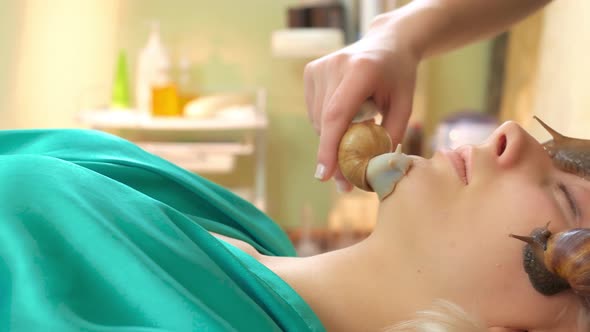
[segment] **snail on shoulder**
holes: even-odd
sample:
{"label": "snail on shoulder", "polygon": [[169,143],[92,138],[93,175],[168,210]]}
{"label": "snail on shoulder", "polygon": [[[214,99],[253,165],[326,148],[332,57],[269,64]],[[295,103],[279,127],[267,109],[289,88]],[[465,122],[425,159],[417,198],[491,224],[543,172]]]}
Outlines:
{"label": "snail on shoulder", "polygon": [[[529,236],[523,236],[510,234],[511,237],[527,242],[523,250],[523,262],[524,268],[534,288],[543,295],[553,295],[571,288],[574,293],[580,296],[584,304],[590,308],[590,228],[575,228],[553,234],[549,229],[549,222],[545,227],[534,229]],[[534,118],[550,133],[553,139],[542,144],[556,167],[566,172],[577,175],[590,181],[590,140],[577,139],[563,136],[536,117]]]}
{"label": "snail on shoulder", "polygon": [[411,159],[401,152],[401,145],[398,145],[396,151],[392,153],[392,144],[390,136],[384,128],[371,121],[353,123],[341,139],[338,152],[338,164],[343,175],[353,185],[363,190],[376,192],[380,201],[392,193],[396,185],[409,169],[411,165]]}

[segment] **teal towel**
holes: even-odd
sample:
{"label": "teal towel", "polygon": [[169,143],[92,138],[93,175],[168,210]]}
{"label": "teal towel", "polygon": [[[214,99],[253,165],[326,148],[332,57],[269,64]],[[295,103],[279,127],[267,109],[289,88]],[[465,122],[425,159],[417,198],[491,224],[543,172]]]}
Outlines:
{"label": "teal towel", "polygon": [[265,255],[292,256],[295,252],[285,233],[265,215],[249,203],[221,187],[142,150],[130,142],[102,132],[81,130],[0,130],[0,331],[324,331],[320,321],[299,295],[276,275],[242,251],[210,235],[209,231],[246,241]]}

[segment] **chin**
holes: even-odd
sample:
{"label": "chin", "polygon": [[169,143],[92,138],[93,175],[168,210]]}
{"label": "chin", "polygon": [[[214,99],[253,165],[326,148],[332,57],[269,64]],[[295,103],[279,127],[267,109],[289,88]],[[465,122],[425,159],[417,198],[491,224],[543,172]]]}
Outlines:
{"label": "chin", "polygon": [[457,196],[458,190],[464,187],[456,176],[449,167],[428,159],[420,159],[415,161],[410,169],[404,177],[396,186],[393,192],[381,202],[383,204],[405,210],[403,214],[425,213],[424,208],[428,206],[428,210],[436,211],[440,208],[447,208]]}

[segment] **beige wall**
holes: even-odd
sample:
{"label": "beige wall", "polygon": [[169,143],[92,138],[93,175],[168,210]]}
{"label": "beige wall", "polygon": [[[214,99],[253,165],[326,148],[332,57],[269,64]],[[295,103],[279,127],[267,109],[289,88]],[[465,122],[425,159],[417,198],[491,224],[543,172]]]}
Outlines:
{"label": "beige wall", "polygon": [[589,138],[590,120],[590,63],[589,59],[590,49],[590,21],[587,16],[590,11],[590,1],[556,1],[546,10],[544,27],[540,46],[536,96],[532,109],[569,135]]}
{"label": "beige wall", "polygon": [[489,73],[490,54],[491,42],[486,40],[468,46],[430,60],[426,63],[428,67],[427,96],[427,108],[428,114],[427,127],[432,130],[438,122],[450,113],[469,109],[481,112],[485,111],[486,92]]}
{"label": "beige wall", "polygon": [[11,93],[11,112],[10,121],[2,123],[2,127],[22,128],[29,127],[68,127],[76,125],[74,117],[84,92],[92,88],[108,86],[112,75],[114,40],[117,27],[116,22],[118,8],[116,0],[55,0],[49,1],[37,0],[12,1],[15,13],[19,14],[18,37],[13,60],[10,64],[13,74],[10,84],[14,89]]}
{"label": "beige wall", "polygon": [[0,50],[2,50],[0,57],[0,128],[7,128],[9,123],[11,123],[13,105],[14,83],[14,66],[16,57],[17,43],[19,39],[20,27],[20,16],[21,6],[15,1],[0,1]]}
{"label": "beige wall", "polygon": [[590,1],[554,1],[541,13],[524,21],[514,29],[509,46],[509,63],[503,112],[505,118],[514,119],[521,123],[535,136],[542,141],[549,138],[546,132],[532,120],[532,114],[537,115],[557,130],[571,136],[590,138],[590,87],[590,63],[587,58],[590,53],[590,22],[587,18],[590,8]]}

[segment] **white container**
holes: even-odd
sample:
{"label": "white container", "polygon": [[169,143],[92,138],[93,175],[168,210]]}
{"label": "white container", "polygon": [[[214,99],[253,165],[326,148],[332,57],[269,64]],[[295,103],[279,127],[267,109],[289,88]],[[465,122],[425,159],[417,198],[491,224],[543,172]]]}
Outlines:
{"label": "white container", "polygon": [[284,58],[317,58],[338,50],[345,46],[344,34],[341,29],[331,28],[292,28],[288,29],[278,30],[272,33],[271,46],[273,56]]}
{"label": "white container", "polygon": [[384,12],[384,5],[383,0],[360,0],[360,23],[359,21],[360,29],[360,37],[365,36],[369,29],[370,25],[375,17],[376,16]]}
{"label": "white container", "polygon": [[151,95],[153,86],[162,86],[167,84],[171,81],[170,74],[171,62],[168,52],[161,41],[159,23],[155,22],[152,26],[151,32],[146,45],[140,52],[137,63],[137,70],[135,87],[136,107],[139,112],[145,114],[151,114]]}

